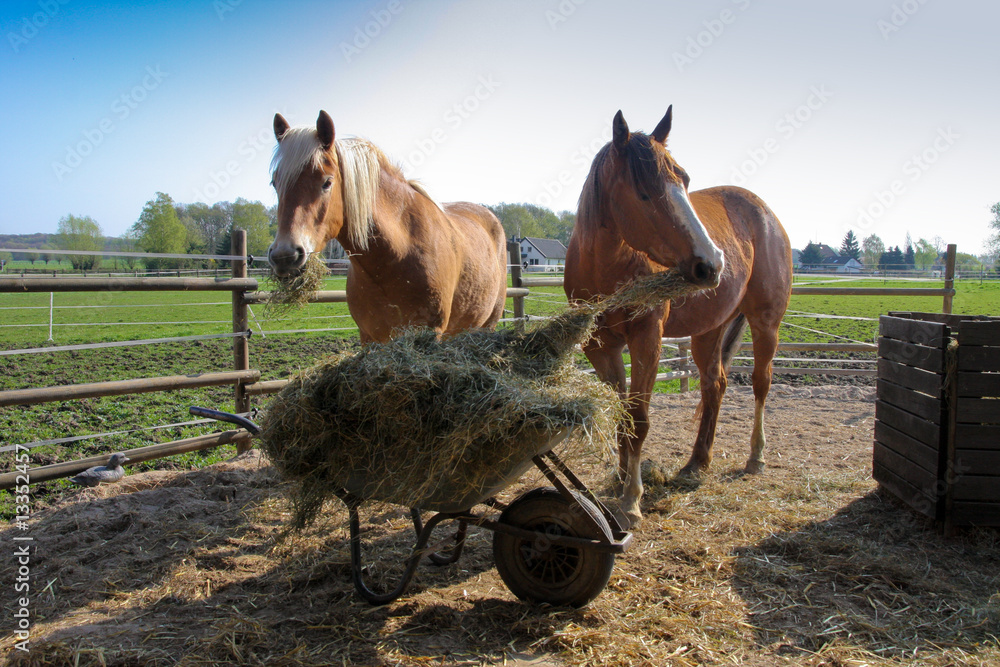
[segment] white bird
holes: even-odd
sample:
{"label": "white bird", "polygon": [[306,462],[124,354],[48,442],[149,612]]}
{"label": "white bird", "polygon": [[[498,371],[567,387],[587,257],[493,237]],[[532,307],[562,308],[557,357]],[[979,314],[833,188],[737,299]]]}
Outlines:
{"label": "white bird", "polygon": [[94,466],[69,479],[80,486],[93,487],[103,483],[113,483],[118,481],[124,476],[125,472],[121,464],[130,461],[123,453],[114,453],[110,458],[106,466]]}

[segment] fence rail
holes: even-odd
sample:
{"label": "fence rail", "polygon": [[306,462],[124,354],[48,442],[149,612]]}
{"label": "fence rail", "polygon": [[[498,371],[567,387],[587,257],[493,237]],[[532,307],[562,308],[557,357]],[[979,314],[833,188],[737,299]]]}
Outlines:
{"label": "fence rail", "polygon": [[[249,327],[248,306],[265,302],[270,293],[259,291],[259,281],[248,276],[245,231],[235,229],[232,238],[231,278],[173,277],[32,277],[0,278],[0,292],[153,291],[227,291],[232,293],[233,371],[189,376],[171,376],[54,387],[35,388],[0,392],[0,407],[34,404],[75,399],[234,384],[235,413],[249,411],[251,396],[277,392],[288,380],[260,380],[260,372],[250,368],[249,346],[246,334]],[[799,286],[792,288],[792,295],[850,295],[941,296],[943,313],[950,313],[954,294],[954,271],[955,245],[949,245],[944,288],[851,288]],[[250,436],[244,429],[211,434],[128,450],[128,456],[133,463],[235,443],[240,453],[250,447]],[[521,327],[525,319],[525,301],[532,287],[563,285],[562,277],[523,277],[519,243],[508,243],[512,285],[506,295],[513,300],[514,321]],[[106,461],[106,455],[39,467],[26,471],[0,474],[0,490],[22,484],[26,477],[32,483],[70,476]],[[697,376],[697,369],[691,361],[689,338],[664,339],[664,345],[677,348],[677,356],[660,361],[678,368],[658,375],[657,380],[680,379],[681,391],[687,391],[689,379]],[[778,351],[795,352],[813,351],[858,352],[874,351],[876,346],[858,343],[781,343]],[[790,374],[875,375],[875,368],[811,368],[775,367],[774,372]],[[346,301],[346,291],[321,291],[309,300],[314,303],[340,303]],[[750,372],[751,366],[733,366],[733,372]],[[743,343],[742,350],[753,349],[749,343]],[[775,361],[802,361],[780,358]]]}

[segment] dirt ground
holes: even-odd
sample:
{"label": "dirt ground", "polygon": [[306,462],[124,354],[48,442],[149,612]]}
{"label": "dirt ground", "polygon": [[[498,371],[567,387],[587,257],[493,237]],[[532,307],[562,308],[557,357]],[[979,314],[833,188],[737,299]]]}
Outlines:
{"label": "dirt ground", "polygon": [[[976,530],[948,539],[878,492],[870,476],[875,388],[850,386],[774,386],[769,404],[767,470],[758,476],[741,475],[752,423],[752,395],[747,387],[731,387],[720,416],[713,469],[700,485],[673,486],[668,479],[686,461],[695,432],[696,395],[655,395],[645,455],[651,459],[643,521],[628,552],[619,558],[606,591],[585,610],[569,610],[523,604],[506,589],[493,565],[491,532],[472,530],[462,560],[447,567],[422,564],[410,593],[385,607],[370,607],[353,593],[344,508],[331,506],[328,519],[301,535],[277,540],[289,512],[274,471],[256,452],[194,472],[158,471],[131,475],[117,485],[82,491],[55,506],[34,510],[27,532],[10,527],[0,533],[4,635],[0,650],[15,665],[151,665],[430,665],[751,665],[1000,664],[1000,542],[994,530]],[[363,518],[367,552],[376,557],[374,576],[391,576],[406,552],[411,534],[406,511],[374,506]],[[16,650],[12,617],[17,606],[14,536],[31,535],[29,652]],[[597,489],[608,487],[609,470],[600,462],[576,461],[572,467]],[[529,474],[505,498],[540,482]]]}

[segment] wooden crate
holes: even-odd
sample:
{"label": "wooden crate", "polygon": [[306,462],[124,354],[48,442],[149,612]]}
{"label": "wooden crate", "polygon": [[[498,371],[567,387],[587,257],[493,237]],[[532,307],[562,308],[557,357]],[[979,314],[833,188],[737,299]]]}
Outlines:
{"label": "wooden crate", "polygon": [[1000,526],[1000,318],[895,312],[880,318],[876,415],[872,476],[884,487],[919,512],[948,526]]}

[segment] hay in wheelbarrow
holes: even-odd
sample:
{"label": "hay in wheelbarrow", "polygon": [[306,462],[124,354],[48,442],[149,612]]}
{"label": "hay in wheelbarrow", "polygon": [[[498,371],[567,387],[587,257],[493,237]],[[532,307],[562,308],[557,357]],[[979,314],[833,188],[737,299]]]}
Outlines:
{"label": "hay in wheelbarrow", "polygon": [[440,341],[431,329],[406,329],[390,342],[370,345],[359,352],[329,356],[299,374],[270,401],[261,419],[261,446],[284,477],[292,481],[293,529],[304,528],[316,518],[324,503],[343,488],[362,498],[443,511],[467,509],[514,481],[531,463],[531,458],[565,437],[594,451],[611,451],[627,413],[613,389],[574,366],[574,347],[591,336],[597,316],[606,310],[629,307],[646,309],[697,290],[672,271],[636,280],[603,301],[573,308],[529,330],[470,330]]}

